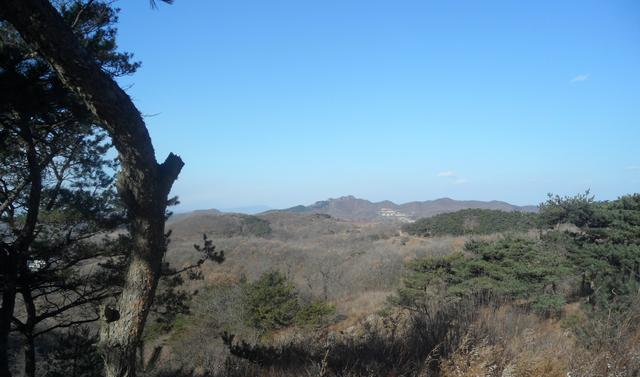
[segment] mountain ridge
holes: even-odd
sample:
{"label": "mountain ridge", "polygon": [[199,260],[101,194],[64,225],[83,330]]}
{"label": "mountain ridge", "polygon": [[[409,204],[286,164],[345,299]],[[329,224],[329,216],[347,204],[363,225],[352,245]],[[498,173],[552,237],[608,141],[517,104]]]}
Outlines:
{"label": "mountain ridge", "polygon": [[480,209],[491,209],[509,211],[536,212],[538,206],[518,206],[502,201],[455,200],[447,197],[423,201],[414,201],[398,204],[388,200],[374,202],[350,195],[337,198],[332,198],[316,202],[308,206],[300,205],[276,211],[299,213],[316,213],[327,214],[337,218],[349,220],[373,220],[387,218],[409,221],[424,217],[430,217],[441,213],[454,212],[459,210],[475,208]]}
{"label": "mountain ridge", "polygon": [[[259,215],[274,213],[319,214],[329,215],[337,219],[365,221],[388,220],[396,220],[404,222],[409,222],[420,218],[433,216],[438,214],[458,211],[465,209],[490,209],[508,211],[537,212],[537,206],[519,206],[497,200],[488,201],[470,200],[457,200],[446,197],[423,201],[414,201],[398,204],[388,200],[374,202],[350,195],[322,200],[309,205],[299,205],[283,209],[274,209],[252,214]],[[204,215],[215,216],[235,213],[213,209],[197,210],[173,215],[170,219],[171,223],[194,215]]]}

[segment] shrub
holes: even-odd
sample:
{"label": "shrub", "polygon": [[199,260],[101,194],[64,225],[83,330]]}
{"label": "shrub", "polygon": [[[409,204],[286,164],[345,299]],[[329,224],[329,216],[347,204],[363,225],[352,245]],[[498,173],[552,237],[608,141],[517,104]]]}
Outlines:
{"label": "shrub", "polygon": [[319,327],[327,324],[330,318],[335,312],[335,306],[320,300],[315,300],[305,304],[300,301],[298,292],[282,273],[275,271],[263,273],[259,279],[252,283],[244,283],[243,288],[246,324],[264,333],[293,325],[302,326]]}
{"label": "shrub", "polygon": [[534,299],[550,290],[554,295],[559,284],[572,271],[565,257],[549,248],[543,243],[531,240],[515,238],[508,238],[493,242],[472,241],[466,244],[466,254],[460,253],[440,258],[423,258],[410,263],[404,279],[404,287],[398,290],[397,303],[404,306],[415,307],[429,295],[442,294],[448,297],[461,297],[469,295],[480,297],[487,295],[515,299]]}
{"label": "shrub", "polygon": [[[627,195],[610,202],[593,202],[592,198],[586,194],[571,198],[553,198],[541,208],[552,208],[556,207],[567,208],[567,218],[580,228],[579,232],[562,234],[567,257],[582,282],[580,293],[588,298],[593,307],[604,309],[625,310],[629,307],[631,298],[640,288],[640,194]],[[545,238],[556,237],[552,233]]]}
{"label": "shrub", "polygon": [[550,227],[556,226],[563,223],[570,223],[580,227],[588,224],[593,219],[594,213],[594,198],[590,193],[588,189],[584,194],[579,194],[572,197],[561,197],[557,195],[548,194],[548,200],[539,206],[539,216],[541,224]]}
{"label": "shrub", "polygon": [[535,313],[541,316],[546,318],[555,317],[560,317],[564,306],[566,303],[565,297],[561,295],[557,294],[542,294],[544,295],[537,296],[532,303],[531,308]]}
{"label": "shrub", "polygon": [[335,312],[335,306],[322,301],[313,301],[308,304],[301,306],[300,310],[296,314],[294,321],[296,325],[301,326],[319,327],[327,324],[329,319]]}
{"label": "shrub", "polygon": [[293,323],[294,318],[300,309],[297,292],[294,287],[286,278],[282,273],[275,271],[264,273],[256,282],[244,284],[243,290],[245,298],[246,320],[247,325],[251,326],[262,332],[265,332],[289,326]]}

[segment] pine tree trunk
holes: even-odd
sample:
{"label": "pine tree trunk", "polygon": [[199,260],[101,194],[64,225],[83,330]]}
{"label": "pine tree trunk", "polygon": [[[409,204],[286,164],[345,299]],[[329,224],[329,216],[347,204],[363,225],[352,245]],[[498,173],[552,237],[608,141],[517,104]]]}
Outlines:
{"label": "pine tree trunk", "polygon": [[25,338],[25,342],[23,346],[24,352],[24,377],[35,377],[36,367],[35,345],[33,336],[29,336]]}
{"label": "pine tree trunk", "polygon": [[38,51],[53,67],[61,81],[81,99],[100,125],[108,132],[118,152],[121,165],[121,171],[118,178],[118,189],[127,208],[131,223],[131,235],[134,242],[123,292],[115,308],[103,307],[100,346],[105,363],[106,377],[127,377],[135,375],[135,355],[149,309],[152,303],[159,277],[161,263],[166,247],[164,232],[164,218],[168,194],[183,165],[182,159],[171,153],[162,165],[157,163],[152,143],[141,115],[128,96],[109,75],[102,71],[96,62],[81,45],[77,38],[52,5],[46,0],[1,0],[0,5],[0,16],[13,25],[25,41],[33,45]]}
{"label": "pine tree trunk", "polygon": [[[36,309],[34,301],[30,291],[26,288],[20,291],[25,305],[27,319],[21,331],[25,339],[23,347],[24,357],[24,377],[35,377],[36,371],[36,360],[35,347],[34,334],[36,318]],[[25,267],[21,273],[23,275],[28,274]]]}
{"label": "pine tree trunk", "polygon": [[164,232],[164,222],[147,222],[139,221],[133,236],[135,241],[138,245],[138,250],[146,250],[147,252],[135,255],[129,266],[123,291],[115,310],[105,307],[100,335],[100,349],[105,361],[105,373],[107,377],[125,377],[135,376],[136,352],[158,281],[161,264],[161,258],[155,258],[156,251],[165,247]]}
{"label": "pine tree trunk", "polygon": [[[19,283],[19,275],[25,276],[27,256],[30,245],[34,241],[42,190],[42,177],[36,149],[32,136],[31,130],[22,123],[20,129],[21,136],[27,145],[26,155],[29,168],[29,181],[30,185],[27,205],[28,209],[23,226],[15,241],[13,246],[1,251],[4,255],[1,274],[5,277],[2,306],[0,310],[0,377],[11,376],[8,361],[8,342],[15,306],[15,301]],[[25,270],[19,274],[21,265]]]}
{"label": "pine tree trunk", "polygon": [[[8,343],[12,318],[14,312],[16,293],[16,286],[15,277],[8,273],[4,275],[6,280],[3,285],[2,304],[0,308],[0,377],[11,377],[9,366],[8,353]],[[10,268],[8,262],[4,267]],[[11,256],[7,256],[7,260],[11,258]]]}

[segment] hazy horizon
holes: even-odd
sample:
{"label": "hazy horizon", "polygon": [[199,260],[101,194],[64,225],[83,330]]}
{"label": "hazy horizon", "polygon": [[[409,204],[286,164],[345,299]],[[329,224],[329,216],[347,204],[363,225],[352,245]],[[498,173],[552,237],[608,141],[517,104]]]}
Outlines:
{"label": "hazy horizon", "polygon": [[492,2],[343,2],[301,3],[292,1],[260,2],[179,2],[152,12],[148,2],[120,2],[119,46],[143,62],[136,75],[119,80],[146,117],[159,160],[172,150],[187,163],[172,192],[181,197],[180,211],[207,208],[231,208],[258,205],[281,208],[347,195],[378,201],[408,202],[447,197],[463,200],[499,200],[519,205],[539,204],[549,192],[570,196],[590,188],[597,199],[611,199],[636,191],[640,183],[640,158],[636,152],[640,134],[640,107],[636,102],[640,82],[640,3],[632,1],[606,2],[538,2],[529,4]]}
{"label": "hazy horizon", "polygon": [[355,198],[367,200],[373,203],[385,201],[390,201],[396,204],[401,204],[415,202],[431,201],[446,198],[458,201],[480,201],[484,202],[499,201],[518,206],[536,206],[547,200],[548,194],[567,196],[584,193],[588,189],[593,194],[596,200],[603,200],[607,201],[614,200],[630,192],[621,193],[610,197],[605,197],[593,192],[593,189],[587,188],[575,191],[570,191],[566,193],[550,192],[543,194],[539,200],[534,202],[522,202],[506,200],[501,198],[490,198],[485,199],[476,197],[457,197],[445,195],[441,196],[410,199],[404,200],[396,200],[387,198],[377,199],[371,199],[367,197],[346,193],[343,195],[327,196],[303,202],[290,202],[283,201],[284,205],[270,205],[267,203],[245,203],[241,202],[236,205],[229,206],[225,204],[215,205],[216,204],[209,205],[205,200],[201,206],[185,205],[182,201],[182,196],[179,197],[181,203],[177,206],[173,208],[173,212],[180,213],[189,212],[193,211],[215,209],[224,212],[233,212],[253,214],[259,211],[253,211],[257,208],[263,208],[264,211],[285,209],[300,205],[306,206],[311,205],[317,202],[331,199],[335,199],[347,196],[354,196]]}

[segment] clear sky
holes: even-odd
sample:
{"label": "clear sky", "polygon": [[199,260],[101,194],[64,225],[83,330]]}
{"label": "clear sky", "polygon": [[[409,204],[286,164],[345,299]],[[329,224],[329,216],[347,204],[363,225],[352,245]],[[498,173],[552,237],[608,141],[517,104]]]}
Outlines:
{"label": "clear sky", "polygon": [[151,10],[148,0],[118,1],[121,9],[119,45],[144,63],[137,74],[121,81],[145,116],[160,160],[170,151],[179,154],[187,164],[173,190],[183,201],[179,210],[238,207],[258,204],[281,208],[349,194],[375,201],[387,199],[399,202],[450,197],[457,199],[503,200],[518,204],[538,204],[548,193],[573,194],[589,188],[600,200],[640,191],[640,1],[477,1],[237,0],[176,0],[174,5],[159,4],[159,10]]}

